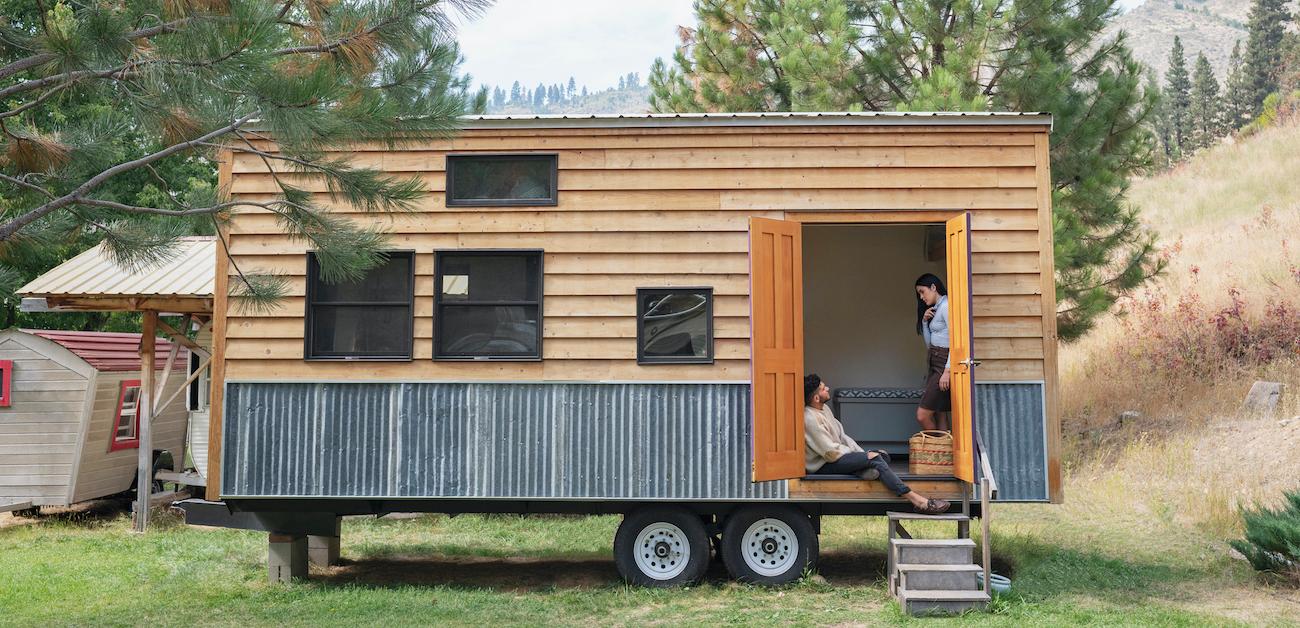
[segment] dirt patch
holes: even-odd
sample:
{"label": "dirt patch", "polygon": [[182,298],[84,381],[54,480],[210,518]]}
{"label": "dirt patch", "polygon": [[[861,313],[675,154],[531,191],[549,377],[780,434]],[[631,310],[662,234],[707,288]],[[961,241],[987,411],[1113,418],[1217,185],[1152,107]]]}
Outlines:
{"label": "dirt patch", "polygon": [[131,500],[108,498],[84,502],[65,507],[49,506],[41,507],[37,517],[22,517],[9,513],[0,514],[0,529],[16,526],[39,524],[47,522],[60,521],[82,524],[99,522],[114,519],[131,511]]}

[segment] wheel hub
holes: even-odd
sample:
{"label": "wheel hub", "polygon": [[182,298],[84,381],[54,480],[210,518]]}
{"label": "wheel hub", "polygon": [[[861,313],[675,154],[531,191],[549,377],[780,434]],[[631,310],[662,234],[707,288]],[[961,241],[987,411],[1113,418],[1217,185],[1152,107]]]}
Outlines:
{"label": "wheel hub", "polygon": [[635,544],[634,559],[637,568],[645,575],[656,580],[670,580],[681,574],[685,569],[689,560],[691,551],[690,544],[684,532],[677,526],[667,522],[655,522],[647,525],[638,533]]}
{"label": "wheel hub", "polygon": [[762,576],[773,577],[784,575],[797,565],[799,553],[799,543],[793,528],[785,521],[774,518],[766,518],[755,522],[745,531],[742,539],[743,557],[747,567]]}

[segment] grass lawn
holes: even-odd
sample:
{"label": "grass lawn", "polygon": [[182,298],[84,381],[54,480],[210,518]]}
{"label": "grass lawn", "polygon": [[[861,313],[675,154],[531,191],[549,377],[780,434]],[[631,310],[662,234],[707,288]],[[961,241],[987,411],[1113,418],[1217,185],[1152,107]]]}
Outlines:
{"label": "grass lawn", "polygon": [[[1171,521],[1153,520],[1129,509],[1127,517],[1092,511],[1082,503],[1062,506],[1006,506],[995,511],[995,560],[999,571],[1012,573],[1016,594],[996,599],[992,613],[945,619],[913,620],[901,615],[883,585],[885,529],[881,520],[834,516],[823,521],[821,577],[776,590],[733,584],[716,564],[705,584],[686,590],[649,590],[626,587],[618,581],[609,550],[618,518],[521,518],[510,516],[429,516],[403,520],[350,519],[344,522],[343,566],[313,572],[311,582],[288,586],[265,582],[265,535],[240,531],[187,528],[174,517],[159,514],[156,527],[144,537],[130,534],[128,518],[119,512],[47,516],[38,522],[0,527],[0,624],[188,625],[451,624],[783,624],[806,625],[894,623],[1009,625],[1079,624],[1188,626],[1300,622],[1300,595],[1260,585],[1244,564],[1227,558],[1219,543]],[[937,528],[920,532],[937,537],[947,531]]]}

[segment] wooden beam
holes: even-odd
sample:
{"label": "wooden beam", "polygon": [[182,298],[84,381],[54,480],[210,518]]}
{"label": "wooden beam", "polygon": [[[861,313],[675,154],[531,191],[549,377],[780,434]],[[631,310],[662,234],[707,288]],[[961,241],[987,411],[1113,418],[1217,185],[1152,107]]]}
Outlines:
{"label": "wooden beam", "polygon": [[1052,211],[1052,187],[1050,163],[1049,137],[1047,133],[1037,133],[1035,137],[1037,156],[1037,185],[1040,228],[1039,266],[1041,270],[1041,288],[1044,354],[1043,366],[1045,383],[1048,490],[1051,503],[1062,503],[1064,499],[1061,454],[1061,438],[1060,397],[1058,387],[1058,341],[1056,313],[1057,309],[1054,267],[1054,241]]}
{"label": "wooden beam", "polygon": [[138,440],[137,497],[133,529],[137,533],[144,533],[147,528],[150,505],[150,491],[152,484],[152,454],[151,427],[153,415],[152,411],[156,379],[155,358],[155,345],[158,313],[154,311],[145,311],[142,318],[142,332],[139,352],[141,360],[141,387],[137,405]]}
{"label": "wooden beam", "polygon": [[[224,352],[227,322],[227,314],[229,287],[229,259],[221,242],[229,234],[228,226],[218,227],[217,238],[213,305],[211,309],[213,337],[210,372],[208,467],[206,487],[206,498],[214,502],[220,499],[221,449],[225,364]],[[231,151],[227,150],[218,155],[218,197],[224,199],[229,198],[232,177],[233,157]]]}
{"label": "wooden beam", "polygon": [[[160,330],[167,334],[168,338],[174,343],[178,343],[193,352],[198,354],[203,357],[210,357],[210,353],[208,349],[202,347],[192,340],[184,333],[168,325],[165,321],[159,320],[158,325]],[[181,328],[188,328],[192,319],[192,315],[187,314],[185,322]]]}
{"label": "wooden beam", "polygon": [[[162,379],[158,387],[153,398],[152,408],[155,408],[153,415],[156,416],[161,412],[156,409],[163,393],[166,388],[169,381],[172,370],[174,369],[175,361],[179,354],[180,345],[174,341],[170,343],[170,347],[163,371]],[[164,323],[160,319],[157,324],[162,327]],[[186,316],[186,327],[190,317]]]}
{"label": "wooden beam", "polygon": [[181,394],[186,391],[188,386],[192,384],[204,370],[208,368],[211,362],[211,357],[202,360],[197,369],[189,375],[185,382],[164,401],[158,405],[155,414],[160,414]]}

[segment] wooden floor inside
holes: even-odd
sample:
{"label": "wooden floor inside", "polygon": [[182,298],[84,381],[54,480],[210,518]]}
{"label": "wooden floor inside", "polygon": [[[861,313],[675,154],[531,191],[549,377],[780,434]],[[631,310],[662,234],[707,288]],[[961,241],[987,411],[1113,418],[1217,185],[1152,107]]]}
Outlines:
{"label": "wooden floor inside", "polygon": [[[878,480],[844,479],[840,477],[819,478],[815,475],[787,481],[790,498],[807,498],[841,500],[897,501],[901,499]],[[893,455],[890,467],[908,487],[926,496],[961,500],[963,488],[967,486],[964,482],[950,475],[922,475],[910,473],[906,456]]]}

